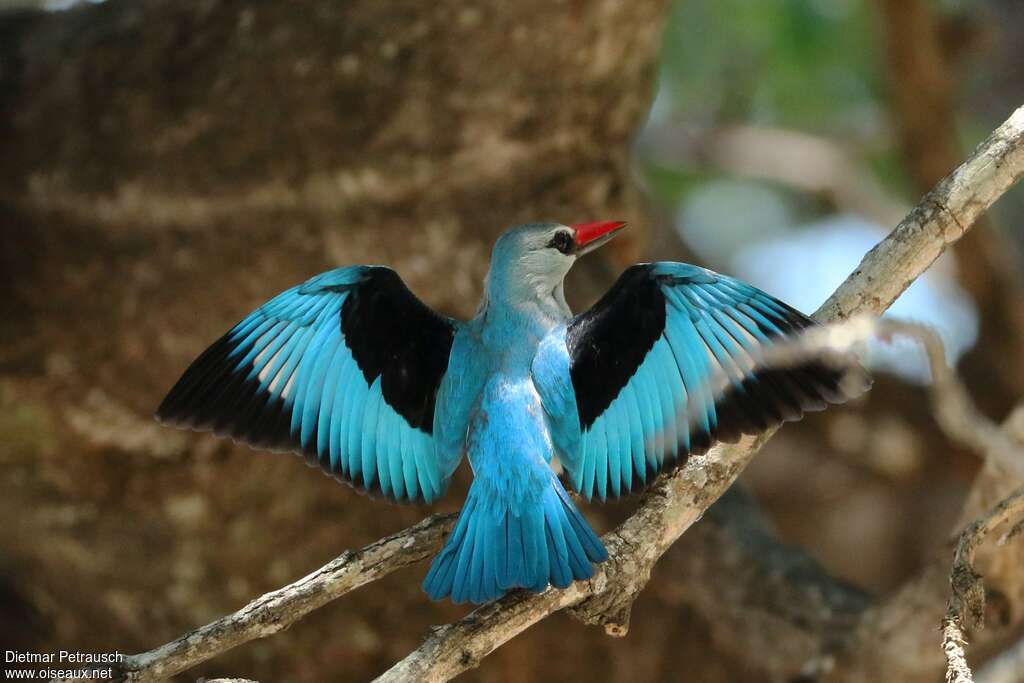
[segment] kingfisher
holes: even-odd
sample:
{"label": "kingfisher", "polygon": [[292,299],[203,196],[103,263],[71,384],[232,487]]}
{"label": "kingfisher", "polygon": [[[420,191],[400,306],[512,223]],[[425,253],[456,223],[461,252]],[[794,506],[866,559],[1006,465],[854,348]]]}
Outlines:
{"label": "kingfisher", "polygon": [[[431,598],[483,604],[517,587],[537,592],[589,578],[609,554],[566,490],[566,485],[586,500],[616,498],[642,490],[660,473],[708,450],[715,441],[733,442],[853,397],[840,367],[821,361],[780,369],[759,369],[756,360],[764,349],[817,323],[784,303],[745,282],[697,266],[669,261],[631,265],[592,308],[574,316],[564,297],[564,278],[577,259],[605,244],[626,225],[621,220],[582,224],[534,223],[509,228],[494,245],[481,304],[467,322],[437,314],[415,296],[392,268],[357,264],[324,272],[270,299],[229,330],[193,362],[160,405],[155,416],[164,423],[229,437],[259,449],[294,452],[344,483],[396,502],[433,502],[444,494],[462,457],[468,457],[474,478],[453,531],[430,567],[422,587]],[[715,373],[725,378],[725,390],[708,390]]]}

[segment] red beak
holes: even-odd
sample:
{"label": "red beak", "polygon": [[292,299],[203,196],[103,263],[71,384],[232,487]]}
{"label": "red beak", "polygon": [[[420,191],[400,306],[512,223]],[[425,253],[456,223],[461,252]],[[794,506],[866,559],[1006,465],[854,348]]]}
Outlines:
{"label": "red beak", "polygon": [[570,225],[575,230],[577,247],[581,248],[606,236],[606,239],[601,241],[602,244],[616,232],[622,229],[627,224],[623,221],[603,221],[589,223]]}

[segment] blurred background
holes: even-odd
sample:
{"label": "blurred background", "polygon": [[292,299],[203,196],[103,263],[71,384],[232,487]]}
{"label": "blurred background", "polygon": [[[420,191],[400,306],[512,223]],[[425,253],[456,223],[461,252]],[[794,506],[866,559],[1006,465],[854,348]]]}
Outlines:
{"label": "blurred background", "polygon": [[[337,263],[393,264],[422,299],[448,314],[470,316],[480,293],[490,242],[505,226],[527,220],[630,219],[632,236],[573,272],[569,289],[577,309],[594,301],[626,264],[638,260],[687,260],[746,279],[810,314],[915,202],[1024,100],[1024,4],[1016,0],[610,0],[547,2],[300,2],[121,0],[98,2],[5,0],[0,5],[0,509],[0,638],[4,649],[145,651],[307,573],[339,554],[412,524],[433,510],[371,501],[288,458],[159,427],[148,416],[188,362],[244,314],[277,292]],[[872,347],[875,388],[863,401],[786,426],[754,461],[725,505],[748,510],[756,500],[759,530],[799,555],[801,569],[831,578],[868,606],[902,589],[944,550],[981,464],[977,457],[944,439],[928,412],[924,358],[910,345]],[[801,668],[750,647],[719,618],[733,575],[715,570],[716,529],[729,528],[726,509],[703,520],[666,555],[634,608],[630,634],[619,641],[558,614],[503,647],[462,680],[761,681],[800,680]],[[1018,188],[896,303],[891,313],[935,325],[982,411],[1000,421],[1024,394],[1024,284],[1019,253],[1024,239],[1024,190]],[[268,640],[247,644],[177,678],[228,675],[267,681],[369,680],[417,646],[429,626],[454,620],[468,609],[430,602],[419,590],[425,564],[352,593]],[[636,505],[630,500],[585,511],[605,531]],[[1007,593],[1002,638],[1018,633],[1023,607]],[[441,511],[457,510],[469,476],[462,470]],[[939,680],[930,661],[897,680]]]}

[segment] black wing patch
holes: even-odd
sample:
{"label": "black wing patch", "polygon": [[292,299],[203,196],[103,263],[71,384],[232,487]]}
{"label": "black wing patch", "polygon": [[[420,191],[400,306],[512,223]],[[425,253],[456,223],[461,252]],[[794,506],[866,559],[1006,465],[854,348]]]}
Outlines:
{"label": "black wing patch", "polygon": [[665,329],[666,301],[650,263],[629,267],[598,302],[586,312],[573,318],[567,326],[566,344],[570,360],[570,370],[581,428],[588,429],[608,407],[635,373]]}
{"label": "black wing patch", "polygon": [[346,342],[367,383],[372,384],[379,375],[384,400],[412,426],[432,434],[437,390],[447,369],[455,332],[454,325],[431,310],[410,291],[394,270],[382,267],[371,267],[346,299],[341,312],[341,327]]}

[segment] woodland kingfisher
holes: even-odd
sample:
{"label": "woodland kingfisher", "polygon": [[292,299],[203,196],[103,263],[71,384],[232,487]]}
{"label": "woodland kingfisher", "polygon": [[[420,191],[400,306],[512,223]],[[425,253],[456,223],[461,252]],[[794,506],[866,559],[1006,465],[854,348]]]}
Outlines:
{"label": "woodland kingfisher", "polygon": [[[671,261],[640,264],[627,268],[604,296],[587,311],[574,316],[564,298],[563,279],[578,258],[608,242],[626,224],[606,221],[573,225],[535,223],[509,228],[494,245],[482,301],[471,321],[460,321],[435,313],[409,290],[395,271],[383,266],[348,266],[322,273],[272,298],[238,323],[193,362],[157,409],[157,418],[167,424],[214,432],[262,449],[295,452],[341,481],[395,501],[434,501],[443,495],[461,459],[468,456],[474,478],[455,527],[422,584],[430,598],[487,603],[517,586],[537,592],[591,577],[608,552],[567,493],[565,485],[587,500],[615,498],[641,490],[663,471],[709,449],[714,441],[734,442],[853,396],[841,368],[818,361],[784,369],[757,369],[755,360],[761,350],[816,323],[754,286],[700,267]],[[725,391],[707,391],[709,379],[715,371],[727,377]]]}

